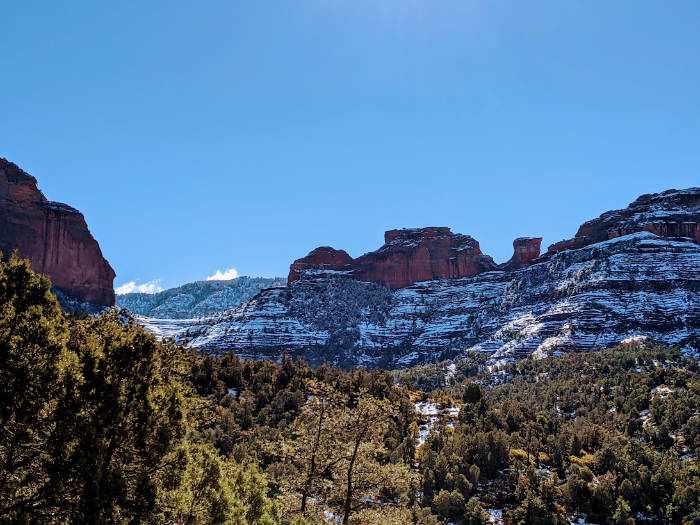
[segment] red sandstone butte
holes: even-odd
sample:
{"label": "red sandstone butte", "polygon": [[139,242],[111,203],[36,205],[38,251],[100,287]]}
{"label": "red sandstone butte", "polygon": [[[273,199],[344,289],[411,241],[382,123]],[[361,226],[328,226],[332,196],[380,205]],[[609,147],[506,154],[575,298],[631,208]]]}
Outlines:
{"label": "red sandstone butte", "polygon": [[452,233],[450,229],[445,227],[425,227],[427,228],[391,230],[385,233],[385,244],[379,249],[357,258],[354,262],[357,279],[379,283],[393,289],[406,287],[416,282],[437,279],[466,277],[473,276],[496,267],[492,259],[483,255],[478,242],[470,236]]}
{"label": "red sandstone butte", "polygon": [[64,204],[48,201],[38,188],[36,179],[5,159],[0,157],[0,249],[6,256],[16,250],[20,256],[29,259],[34,270],[49,277],[57,288],[74,298],[100,306],[112,306],[115,302],[113,283],[115,272],[102,254],[99,245],[90,233],[83,216],[78,210]]}
{"label": "red sandstone butte", "polygon": [[291,283],[297,280],[305,270],[315,268],[341,270],[351,270],[353,277],[359,280],[378,283],[393,289],[406,287],[416,282],[437,279],[467,277],[497,268],[495,262],[489,257],[482,254],[478,242],[470,236],[452,233],[450,229],[445,227],[426,227],[428,228],[391,230],[385,233],[385,244],[377,250],[366,254],[353,260],[346,252],[325,247],[318,248],[305,257],[294,262],[291,266],[288,282]]}

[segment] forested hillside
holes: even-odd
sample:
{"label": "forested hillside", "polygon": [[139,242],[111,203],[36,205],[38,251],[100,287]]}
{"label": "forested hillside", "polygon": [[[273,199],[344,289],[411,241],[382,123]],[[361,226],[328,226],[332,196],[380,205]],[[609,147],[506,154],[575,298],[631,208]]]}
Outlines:
{"label": "forested hillside", "polygon": [[199,281],[153,294],[139,293],[130,293],[117,296],[117,305],[128,310],[134,314],[148,317],[172,319],[183,319],[207,316],[222,311],[236,307],[266,288],[286,285],[286,280],[281,278],[248,277],[245,276],[226,281]]}
{"label": "forested hillside", "polygon": [[571,519],[597,523],[693,523],[700,520],[698,501],[700,494],[700,385],[697,362],[674,350],[647,343],[633,343],[603,351],[536,360],[529,359],[495,370],[476,358],[448,366],[435,365],[394,373],[358,369],[346,372],[324,365],[314,368],[285,356],[280,363],[241,360],[232,355],[202,357],[169,342],[160,342],[128,318],[110,311],[98,317],[68,317],[61,311],[46,279],[32,273],[26,261],[11,259],[0,264],[0,519],[9,523],[115,522],[276,524],[479,524],[494,520],[509,523],[570,523]]}

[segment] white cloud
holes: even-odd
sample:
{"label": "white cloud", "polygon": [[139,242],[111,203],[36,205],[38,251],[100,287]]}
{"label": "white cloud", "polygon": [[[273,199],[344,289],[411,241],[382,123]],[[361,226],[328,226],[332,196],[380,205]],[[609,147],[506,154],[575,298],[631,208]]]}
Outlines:
{"label": "white cloud", "polygon": [[222,271],[218,270],[212,275],[209,276],[205,279],[208,281],[215,281],[230,280],[234,279],[238,277],[238,272],[235,268],[231,267]]}
{"label": "white cloud", "polygon": [[137,293],[154,294],[164,290],[160,283],[160,279],[156,279],[145,283],[139,284],[134,281],[127,282],[115,288],[115,293],[118,295],[122,295],[130,293]]}

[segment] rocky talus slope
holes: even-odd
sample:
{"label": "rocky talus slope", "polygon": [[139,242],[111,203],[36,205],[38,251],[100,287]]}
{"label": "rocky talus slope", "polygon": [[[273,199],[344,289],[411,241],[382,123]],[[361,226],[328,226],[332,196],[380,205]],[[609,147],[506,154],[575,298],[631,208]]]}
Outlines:
{"label": "rocky talus slope", "polygon": [[[649,337],[696,353],[700,347],[700,246],[697,235],[700,218],[700,187],[640,197],[627,209],[608,213],[583,225],[574,239],[557,244],[538,257],[540,238],[516,239],[513,259],[497,267],[469,241],[442,240],[438,250],[426,249],[428,256],[414,256],[426,243],[429,247],[435,231],[440,236],[456,236],[447,229],[399,230],[400,234],[387,233],[387,244],[379,250],[355,260],[331,253],[316,266],[310,260],[294,262],[289,286],[267,289],[235,309],[197,320],[148,322],[151,329],[165,336],[172,336],[205,352],[233,351],[245,357],[278,357],[283,351],[302,356],[314,362],[327,361],[343,366],[399,367],[451,357],[470,351],[487,352],[493,362],[525,356],[601,348],[627,340]],[[479,266],[453,276],[449,268],[459,268],[455,246],[464,246]],[[388,280],[356,262],[376,259]],[[434,276],[422,281],[427,260]],[[397,253],[391,245],[398,237],[401,241]],[[411,282],[399,288],[400,278]],[[386,259],[400,263],[384,266]]]}
{"label": "rocky talus slope", "polygon": [[98,307],[111,306],[115,301],[113,286],[115,272],[103,255],[97,242],[91,234],[83,216],[79,211],[65,204],[49,201],[38,188],[36,179],[8,160],[0,157],[0,250],[7,255],[16,250],[21,256],[29,259],[34,270],[49,277],[63,298],[76,303],[86,302]]}

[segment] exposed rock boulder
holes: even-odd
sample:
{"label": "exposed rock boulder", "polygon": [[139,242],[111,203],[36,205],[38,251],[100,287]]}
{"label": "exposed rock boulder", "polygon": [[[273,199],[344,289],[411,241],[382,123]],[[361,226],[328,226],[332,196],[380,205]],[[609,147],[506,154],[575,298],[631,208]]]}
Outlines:
{"label": "exposed rock boulder", "polygon": [[34,270],[47,276],[51,279],[55,287],[72,298],[99,306],[112,306],[115,301],[113,286],[115,272],[102,254],[99,246],[90,233],[83,216],[79,211],[65,204],[48,201],[38,188],[36,179],[5,159],[0,157],[0,250],[7,255],[17,250],[20,255],[29,259]]}
{"label": "exposed rock boulder", "polygon": [[659,193],[640,196],[625,209],[606,212],[599,217],[581,225],[574,238],[557,242],[548,248],[549,255],[565,250],[579,248],[603,241],[642,231],[648,231],[663,238],[687,238],[700,244],[700,187],[681,190],[669,190]]}

